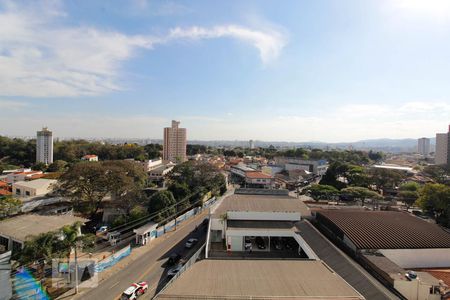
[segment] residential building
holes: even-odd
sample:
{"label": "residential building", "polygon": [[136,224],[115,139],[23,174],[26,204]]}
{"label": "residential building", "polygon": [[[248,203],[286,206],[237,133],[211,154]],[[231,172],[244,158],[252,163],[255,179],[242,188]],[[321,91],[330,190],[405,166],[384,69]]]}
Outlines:
{"label": "residential building", "polygon": [[78,221],[84,223],[88,220],[82,218],[69,215],[62,215],[52,216],[33,214],[25,214],[0,221],[0,245],[5,247],[6,250],[11,250],[14,252],[22,249],[26,240],[31,236],[35,236],[40,234],[58,230],[67,225],[71,225]]}
{"label": "residential building", "polygon": [[423,137],[418,139],[418,153],[423,156],[426,157],[428,156],[431,151],[430,148],[430,139],[428,138]]}
{"label": "residential building", "polygon": [[254,140],[250,140],[249,143],[249,148],[251,149],[255,149],[255,144]]}
{"label": "residential building", "polygon": [[163,156],[163,160],[168,161],[179,163],[177,162],[183,162],[187,160],[186,151],[187,137],[186,128],[180,128],[179,126],[180,122],[173,120],[171,127],[164,128]]}
{"label": "residential building", "polygon": [[253,188],[253,187],[260,188],[270,188],[274,186],[274,182],[275,180],[273,176],[264,173],[260,171],[247,171],[245,174],[245,181],[246,187]]}
{"label": "residential building", "polygon": [[436,136],[436,141],[435,160],[435,164],[438,165],[449,165],[450,159],[450,154],[449,156],[450,149],[449,145],[450,141],[450,129],[449,127],[449,132],[445,133],[437,133]]}
{"label": "residential building", "polygon": [[35,179],[44,176],[43,172],[41,171],[33,171],[30,169],[24,169],[20,171],[7,174],[6,178],[6,182],[10,184],[12,184],[19,181],[25,181]]}
{"label": "residential building", "polygon": [[36,162],[40,162],[48,165],[52,163],[53,161],[53,138],[52,133],[47,127],[43,127],[43,129],[42,130],[37,132],[36,149]]}
{"label": "residential building", "polygon": [[98,157],[97,155],[89,154],[88,155],[84,155],[81,159],[81,160],[93,162],[97,162],[98,161]]}
{"label": "residential building", "polygon": [[38,179],[30,181],[21,181],[13,183],[12,187],[12,191],[13,195],[20,197],[28,197],[43,196],[52,191],[52,185],[56,183],[58,180],[46,179]]}

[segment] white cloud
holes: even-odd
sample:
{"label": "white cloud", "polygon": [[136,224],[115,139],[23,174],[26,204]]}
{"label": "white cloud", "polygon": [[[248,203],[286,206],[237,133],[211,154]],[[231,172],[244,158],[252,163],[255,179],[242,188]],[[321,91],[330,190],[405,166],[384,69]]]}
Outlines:
{"label": "white cloud", "polygon": [[150,49],[158,44],[168,43],[178,39],[202,39],[230,37],[246,42],[257,48],[264,63],[276,58],[279,54],[285,43],[280,34],[275,31],[260,31],[234,25],[214,27],[210,29],[201,27],[177,28],[170,30],[166,36],[128,35],[114,31],[85,26],[71,26],[62,24],[66,19],[60,3],[56,1],[44,6],[35,5],[30,8],[18,6],[13,2],[4,2],[3,11],[0,4],[0,96],[58,97],[88,95],[97,95],[122,89],[118,83],[122,64],[135,55],[138,49]]}
{"label": "white cloud", "polygon": [[188,39],[207,39],[225,37],[235,38],[250,44],[257,48],[259,51],[262,62],[267,63],[277,58],[283,48],[286,44],[286,38],[280,33],[276,31],[268,30],[263,31],[255,30],[235,25],[229,25],[227,26],[218,26],[211,28],[196,27],[186,28],[182,28],[178,27],[171,30],[167,40],[183,38]]}
{"label": "white cloud", "polygon": [[395,19],[414,19],[419,20],[430,21],[436,23],[445,23],[450,21],[450,1],[446,0],[385,0],[385,5],[389,14]]}
{"label": "white cloud", "polygon": [[29,106],[29,104],[24,102],[19,102],[10,100],[6,100],[0,99],[0,108],[2,111],[13,110],[19,110],[28,106]]}

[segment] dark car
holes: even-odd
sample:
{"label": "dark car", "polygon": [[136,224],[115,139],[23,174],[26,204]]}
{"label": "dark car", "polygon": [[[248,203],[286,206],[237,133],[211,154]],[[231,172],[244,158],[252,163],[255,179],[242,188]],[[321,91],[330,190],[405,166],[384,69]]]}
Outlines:
{"label": "dark car", "polygon": [[282,248],[281,238],[275,238],[271,239],[271,244],[272,242],[273,249],[278,250],[282,250],[283,246]]}
{"label": "dark car", "polygon": [[282,240],[284,248],[288,250],[292,250],[296,248],[295,247],[297,243],[291,238],[283,238],[283,240]]}
{"label": "dark car", "polygon": [[258,236],[257,238],[256,236],[255,242],[259,250],[260,249],[266,249],[266,246],[263,238]]}
{"label": "dark car", "polygon": [[167,265],[171,266],[174,265],[180,261],[181,257],[181,255],[177,253],[172,253],[168,259],[167,264]]}

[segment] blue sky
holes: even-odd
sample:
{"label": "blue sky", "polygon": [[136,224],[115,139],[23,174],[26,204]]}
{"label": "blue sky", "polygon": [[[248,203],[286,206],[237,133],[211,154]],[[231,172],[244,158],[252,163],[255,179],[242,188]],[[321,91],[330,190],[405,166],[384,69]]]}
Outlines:
{"label": "blue sky", "polygon": [[177,119],[188,129],[188,139],[217,140],[223,139],[293,141],[352,141],[370,138],[415,138],[445,131],[450,119],[450,0],[296,1],[166,1],[146,0],[124,1],[56,1],[28,2],[0,0],[0,135],[32,135],[43,125],[49,126],[57,136],[96,137],[139,137],[162,138],[162,127],[169,125],[171,119]]}

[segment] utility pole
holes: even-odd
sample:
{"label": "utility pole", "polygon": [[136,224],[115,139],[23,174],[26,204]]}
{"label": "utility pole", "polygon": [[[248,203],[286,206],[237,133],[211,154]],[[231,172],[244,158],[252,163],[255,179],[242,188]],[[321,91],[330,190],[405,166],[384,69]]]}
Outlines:
{"label": "utility pole", "polygon": [[75,248],[75,294],[78,294],[79,290],[78,279],[78,267],[77,252],[77,248],[82,246],[82,241],[76,241]]}

